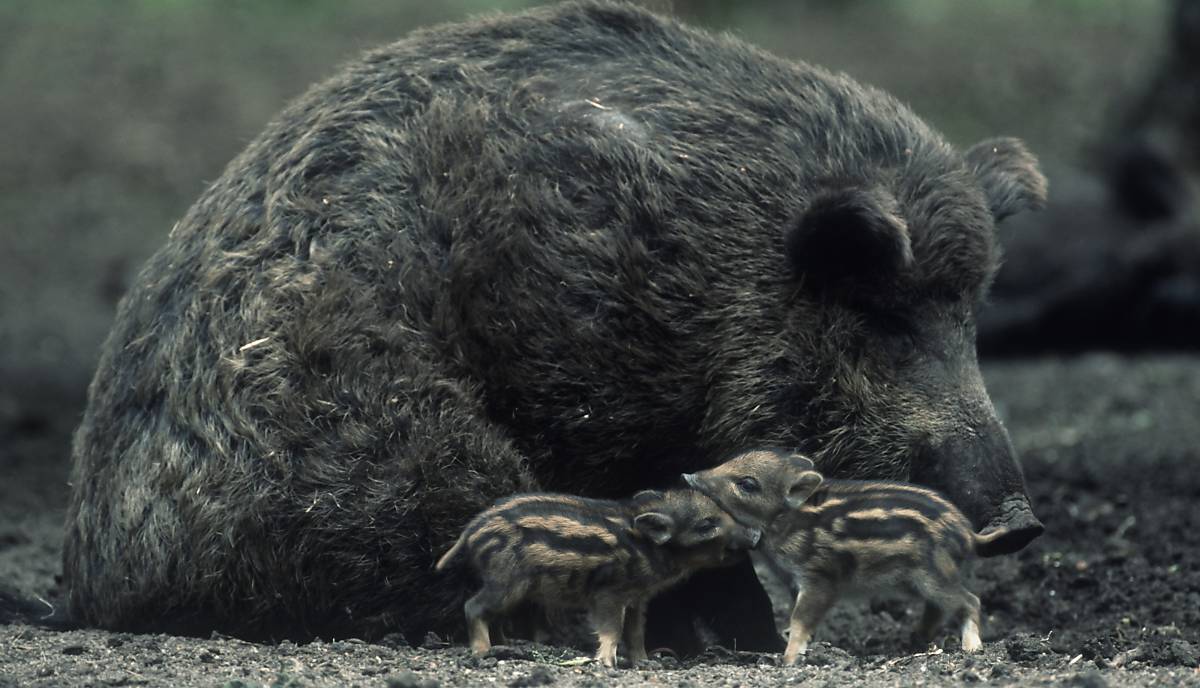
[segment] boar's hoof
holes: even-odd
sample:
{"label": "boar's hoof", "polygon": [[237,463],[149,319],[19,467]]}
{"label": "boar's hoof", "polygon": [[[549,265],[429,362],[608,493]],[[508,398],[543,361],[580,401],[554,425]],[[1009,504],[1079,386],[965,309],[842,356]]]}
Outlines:
{"label": "boar's hoof", "polygon": [[1013,553],[1020,550],[1044,532],[1044,526],[1033,513],[1026,497],[1021,495],[1008,498],[1001,506],[997,516],[980,532],[984,535],[989,535],[996,531],[1002,531],[1003,534],[979,548],[979,555],[986,557]]}

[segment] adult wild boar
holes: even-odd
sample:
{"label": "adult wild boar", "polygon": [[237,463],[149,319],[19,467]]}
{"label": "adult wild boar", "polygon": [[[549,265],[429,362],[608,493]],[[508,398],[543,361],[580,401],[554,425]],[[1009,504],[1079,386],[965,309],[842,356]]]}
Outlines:
{"label": "adult wild boar", "polygon": [[905,107],[878,90],[622,4],[578,2],[424,31],[367,55],[289,106],[227,169],[180,221],[121,303],[76,440],[64,564],[71,609],[79,620],[111,628],[191,630],[274,636],[410,634],[461,623],[462,584],[434,575],[433,566],[471,516],[506,494],[541,489],[607,498],[662,484],[746,446],[798,446],[829,476],[910,478],[946,491],[982,530],[1006,530],[996,551],[1017,550],[1039,533],[1010,442],[986,394],[974,356],[974,311],[997,264],[994,221],[1043,201],[1044,181],[1029,153],[1014,139],[987,140],[961,155]]}

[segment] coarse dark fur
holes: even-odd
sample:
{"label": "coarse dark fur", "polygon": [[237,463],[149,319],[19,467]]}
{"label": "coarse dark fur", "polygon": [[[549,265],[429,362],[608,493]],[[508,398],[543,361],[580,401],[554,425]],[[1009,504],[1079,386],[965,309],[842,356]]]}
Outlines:
{"label": "coarse dark fur", "polygon": [[[623,4],[572,2],[522,14],[424,30],[360,59],[292,104],[236,158],[179,222],[120,304],[76,438],[63,567],[71,611],[79,620],[109,628],[234,633],[246,636],[359,636],[460,628],[461,591],[434,576],[432,563],[470,518],[502,495],[544,489],[611,498],[711,464],[732,447],[799,444],[832,476],[917,477],[975,497],[971,517],[1014,534],[1005,545],[1018,548],[1040,529],[1026,502],[1019,467],[983,387],[974,356],[973,312],[999,260],[991,209],[1040,203],[1041,177],[1020,144],[1007,140],[978,149],[1009,162],[971,163],[895,99],[840,75],[778,59],[729,37],[709,35]],[[787,246],[816,246],[831,259],[894,267],[882,282],[803,273]],[[789,235],[842,227],[812,244]],[[830,224],[804,221],[817,198]]]}
{"label": "coarse dark fur", "polygon": [[789,639],[783,663],[793,665],[805,651],[814,629],[837,600],[843,596],[898,593],[924,600],[925,610],[914,640],[920,648],[928,645],[947,618],[960,616],[962,650],[979,651],[980,600],[963,585],[964,568],[997,534],[977,535],[962,512],[935,491],[909,484],[883,481],[823,480],[806,457],[778,450],[756,450],[743,453],[712,469],[685,476],[690,486],[711,496],[738,520],[764,529],[760,547],[753,553],[755,569],[774,606],[778,630]]}
{"label": "coarse dark fur", "polygon": [[472,648],[478,655],[490,649],[488,623],[528,599],[548,609],[586,608],[599,639],[598,660],[606,666],[614,667],[618,639],[623,637],[630,660],[634,663],[647,659],[644,639],[646,606],[652,597],[698,570],[728,563],[738,550],[748,550],[759,542],[760,532],[737,523],[712,500],[694,489],[642,492],[627,501],[599,500],[552,494],[519,495],[502,500],[470,521],[452,548],[437,561],[436,570],[442,571],[464,556],[482,581],[482,588],[464,604]]}

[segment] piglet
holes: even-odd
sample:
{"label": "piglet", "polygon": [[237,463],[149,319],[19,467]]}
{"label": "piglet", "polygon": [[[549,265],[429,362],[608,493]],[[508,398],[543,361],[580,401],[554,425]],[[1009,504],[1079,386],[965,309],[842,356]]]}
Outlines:
{"label": "piglet", "polygon": [[904,482],[824,480],[807,457],[785,450],[765,449],[746,452],[716,467],[683,477],[690,486],[708,495],[743,524],[764,530],[760,546],[751,555],[756,571],[775,608],[777,628],[789,639],[783,662],[792,666],[805,651],[814,629],[839,597],[895,592],[924,600],[926,607],[914,640],[926,647],[949,616],[961,617],[961,648],[966,652],[979,652],[980,600],[963,585],[964,568],[996,533],[984,537],[975,533],[965,515],[937,492]]}
{"label": "piglet", "polygon": [[472,650],[479,655],[490,648],[488,621],[528,599],[550,610],[586,608],[599,641],[597,660],[607,667],[615,666],[618,639],[623,633],[628,656],[633,664],[645,659],[644,634],[646,604],[655,595],[700,569],[722,565],[737,559],[737,552],[757,545],[760,531],[737,523],[710,498],[692,489],[643,491],[624,501],[597,500],[558,494],[523,494],[503,499],[471,520],[452,548],[435,565],[439,572],[461,559],[468,563],[482,580],[482,589],[464,603]]}

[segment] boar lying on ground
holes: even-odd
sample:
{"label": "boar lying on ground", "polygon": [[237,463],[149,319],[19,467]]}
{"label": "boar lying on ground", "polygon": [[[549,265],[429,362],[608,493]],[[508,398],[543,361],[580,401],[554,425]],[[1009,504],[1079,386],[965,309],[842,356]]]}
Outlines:
{"label": "boar lying on ground", "polygon": [[966,653],[980,650],[980,600],[963,585],[964,566],[991,537],[975,534],[967,517],[936,492],[913,485],[893,482],[835,480],[823,481],[808,459],[773,450],[748,452],[710,470],[684,476],[690,485],[710,495],[744,524],[766,521],[760,548],[754,552],[756,568],[776,608],[776,623],[789,640],[783,662],[792,666],[805,651],[814,629],[840,596],[898,592],[924,600],[925,610],[914,640],[922,648],[929,644],[948,617],[962,617],[961,646]]}
{"label": "boar lying on ground", "polygon": [[[504,495],[544,490],[613,499],[711,465],[738,446],[799,446],[831,477],[906,478],[945,489],[1000,550],[1018,549],[1039,533],[1011,445],[985,390],[974,354],[974,315],[998,262],[995,222],[1041,203],[1046,188],[1032,156],[1014,139],[985,140],[962,154],[889,95],[815,67],[784,61],[729,37],[709,35],[626,4],[568,1],[521,14],[426,30],[367,55],[290,105],[221,175],[179,222],[124,297],[97,370],[73,451],[72,493],[64,545],[64,579],[74,617],[104,627],[281,638],[455,632],[461,628],[462,590],[434,574],[433,562],[474,515]],[[703,604],[745,607],[733,594],[694,595],[676,605],[682,615]]]}
{"label": "boar lying on ground", "polygon": [[644,491],[623,502],[544,494],[525,494],[503,500],[471,520],[454,546],[436,564],[439,572],[463,556],[484,582],[481,590],[465,602],[465,609],[472,650],[479,655],[490,648],[488,621],[528,599],[548,608],[579,607],[588,609],[599,640],[598,660],[606,667],[615,666],[618,637],[623,634],[629,658],[633,664],[646,659],[644,636],[646,607],[650,598],[698,569],[722,565],[730,558],[730,551],[749,549],[758,543],[760,532],[737,523],[709,498],[694,490],[674,490],[666,492]]}

